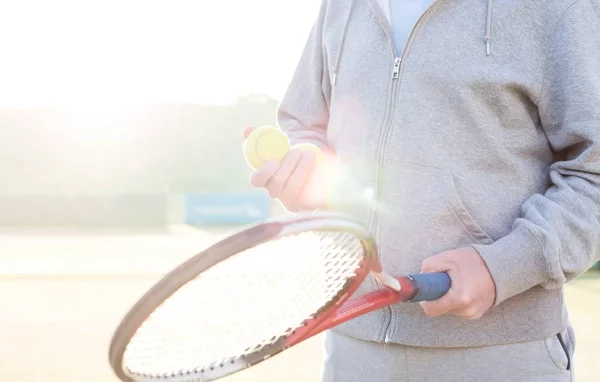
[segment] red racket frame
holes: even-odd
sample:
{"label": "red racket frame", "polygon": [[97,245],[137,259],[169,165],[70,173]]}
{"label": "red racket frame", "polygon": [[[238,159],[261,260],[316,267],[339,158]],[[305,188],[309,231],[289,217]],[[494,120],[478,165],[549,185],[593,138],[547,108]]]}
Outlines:
{"label": "red racket frame", "polygon": [[370,312],[396,303],[409,301],[415,293],[415,289],[406,277],[400,277],[396,278],[399,282],[401,287],[400,292],[385,286],[383,288],[354,297],[352,296],[363,282],[370,272],[378,273],[382,272],[382,268],[378,260],[373,258],[365,258],[358,269],[356,276],[347,281],[353,283],[337,301],[315,317],[304,321],[302,325],[293,332],[285,341],[285,347],[291,347],[307,339],[352,319]]}
{"label": "red racket frame", "polygon": [[159,380],[186,381],[219,379],[207,374],[182,375],[171,379],[166,377],[155,378],[135,376],[123,366],[123,356],[127,345],[137,330],[156,308],[182,286],[213,265],[247,249],[268,241],[293,234],[320,230],[346,232],[351,233],[361,240],[366,255],[359,264],[354,276],[348,279],[342,291],[311,318],[306,320],[289,334],[272,344],[240,357],[239,361],[245,369],[275,355],[282,351],[335,326],[359,316],[392,304],[410,301],[416,293],[416,289],[407,276],[396,278],[400,284],[400,291],[386,287],[357,296],[353,296],[370,272],[383,274],[381,265],[377,257],[377,250],[374,240],[360,224],[340,214],[323,212],[305,214],[284,218],[274,218],[242,230],[218,242],[181,264],[166,275],[145,293],[130,309],[114,332],[109,351],[109,361],[116,375],[123,381]]}

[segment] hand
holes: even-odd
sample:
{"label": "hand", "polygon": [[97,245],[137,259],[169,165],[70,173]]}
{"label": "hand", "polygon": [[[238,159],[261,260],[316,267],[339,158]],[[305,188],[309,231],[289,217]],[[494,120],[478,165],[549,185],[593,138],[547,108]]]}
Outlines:
{"label": "hand", "polygon": [[425,259],[422,265],[422,272],[447,272],[451,279],[452,283],[450,290],[442,297],[435,301],[419,302],[429,318],[445,314],[450,314],[469,319],[479,319],[494,303],[496,294],[494,281],[484,261],[476,250],[471,247],[447,251]]}
{"label": "hand", "polygon": [[[265,188],[271,197],[279,200],[288,211],[297,211],[305,209],[313,209],[318,207],[318,201],[305,195],[305,191],[306,187],[310,182],[316,161],[316,153],[309,151],[302,151],[298,149],[291,149],[280,163],[275,160],[266,162],[250,175],[250,181],[253,186],[259,188]],[[256,128],[253,126],[247,126],[243,131],[244,139]]]}

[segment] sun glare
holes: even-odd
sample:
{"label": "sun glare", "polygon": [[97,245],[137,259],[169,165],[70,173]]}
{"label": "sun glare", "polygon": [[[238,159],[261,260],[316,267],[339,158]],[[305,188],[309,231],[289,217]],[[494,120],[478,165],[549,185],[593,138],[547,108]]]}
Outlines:
{"label": "sun glare", "polygon": [[294,69],[320,4],[318,0],[291,3],[272,0],[213,2],[185,0],[153,1],[109,0],[98,2],[59,0],[50,2],[25,0],[0,3],[0,42],[3,58],[0,62],[0,106],[72,105],[85,109],[80,112],[92,115],[115,104],[174,102],[224,104],[250,93],[264,93],[276,98],[281,97]]}

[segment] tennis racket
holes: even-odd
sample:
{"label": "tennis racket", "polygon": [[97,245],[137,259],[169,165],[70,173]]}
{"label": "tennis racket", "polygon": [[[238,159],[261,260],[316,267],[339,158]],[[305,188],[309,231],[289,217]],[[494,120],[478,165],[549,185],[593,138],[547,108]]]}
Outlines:
{"label": "tennis racket", "polygon": [[[270,219],[242,230],[213,245],[174,269],[153,286],[129,311],[115,331],[110,345],[109,359],[114,372],[123,382],[146,381],[197,382],[214,381],[259,363],[307,339],[356,317],[395,303],[434,300],[445,294],[450,287],[450,279],[446,273],[417,274],[395,278],[384,272],[378,260],[375,242],[362,225],[346,216],[334,213],[321,212]],[[379,289],[356,296],[352,296],[370,272],[380,284]]]}

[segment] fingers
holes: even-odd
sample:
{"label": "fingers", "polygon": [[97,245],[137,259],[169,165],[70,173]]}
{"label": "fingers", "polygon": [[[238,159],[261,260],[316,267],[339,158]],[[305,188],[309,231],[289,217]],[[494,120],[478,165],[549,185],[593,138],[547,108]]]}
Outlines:
{"label": "fingers", "polygon": [[316,156],[314,152],[306,151],[304,152],[298,149],[292,149],[280,163],[277,161],[268,161],[251,174],[250,181],[253,186],[259,188],[265,188],[268,193],[272,198],[279,199],[287,208],[296,209],[298,204],[301,204],[300,197],[304,189],[308,183],[316,163]]}
{"label": "fingers", "polygon": [[316,155],[311,152],[303,152],[297,149],[292,149],[283,160],[279,169],[267,183],[265,187],[272,197],[280,199],[283,203],[297,201],[303,188],[307,183],[314,167],[316,159]]}
{"label": "fingers", "polygon": [[309,181],[315,165],[316,159],[316,154],[313,152],[303,152],[300,157],[291,175],[287,180],[284,186],[280,197],[284,203],[288,203],[298,201],[303,190]]}
{"label": "fingers", "polygon": [[425,301],[419,303],[428,317],[434,317],[452,312],[457,307],[459,297],[457,293],[459,286],[455,284],[460,281],[454,281],[457,279],[455,270],[450,260],[445,252],[428,258],[423,261],[421,273],[447,272],[452,281],[451,287],[445,295],[434,301]]}
{"label": "fingers", "polygon": [[434,301],[420,302],[421,305],[427,316],[432,317],[448,314],[471,320],[481,318],[493,304],[495,293],[495,288],[493,280],[483,261],[477,252],[471,248],[462,248],[462,249],[447,251],[431,257],[425,260],[422,265],[422,273],[437,272],[447,272],[452,281],[451,288],[445,295]]}
{"label": "fingers", "polygon": [[250,181],[253,186],[259,188],[265,187],[271,179],[278,171],[280,167],[280,163],[276,160],[272,160],[266,162],[259,168],[250,175]]}
{"label": "fingers", "polygon": [[265,187],[269,193],[270,196],[274,198],[281,198],[285,186],[288,180],[292,175],[302,155],[301,151],[297,149],[291,149],[282,161],[278,170],[267,183]]}
{"label": "fingers", "polygon": [[456,291],[456,289],[451,288],[445,295],[441,297],[437,300],[433,301],[420,302],[423,309],[427,316],[431,317],[435,317],[446,314],[453,314],[459,309],[467,305],[468,305],[468,301]]}
{"label": "fingers", "polygon": [[[275,160],[266,162],[251,174],[250,178],[250,182],[254,187],[261,188],[265,188],[269,195],[273,198],[278,199],[289,209],[298,209],[303,202],[301,200],[301,195],[310,181],[316,162],[316,154],[311,151],[303,151],[299,149],[291,149],[280,163]],[[245,140],[257,127],[252,125],[247,125],[243,130],[242,134]]]}

